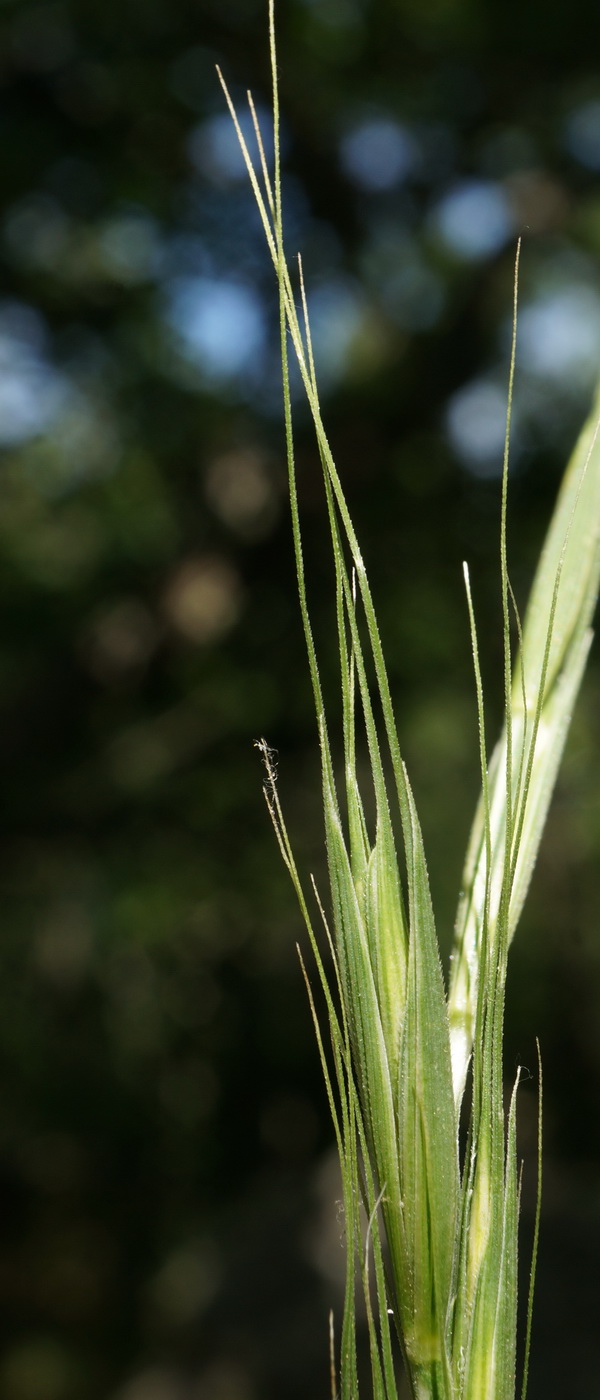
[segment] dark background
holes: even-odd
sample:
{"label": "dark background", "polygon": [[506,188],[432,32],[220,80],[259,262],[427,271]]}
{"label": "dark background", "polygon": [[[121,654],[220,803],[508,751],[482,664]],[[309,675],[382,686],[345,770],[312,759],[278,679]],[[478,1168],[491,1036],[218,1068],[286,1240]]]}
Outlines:
{"label": "dark background", "polygon": [[[287,507],[273,278],[213,66],[219,61],[239,102],[250,85],[264,118],[270,104],[265,0],[77,0],[2,4],[0,9],[0,444],[0,1343],[0,1392],[5,1400],[314,1400],[328,1395],[328,1308],[340,1311],[343,1226],[328,1115],[295,948],[303,932],[260,793],[259,735],[278,749],[281,794],[302,872],[323,872],[316,738],[298,615]],[[594,0],[280,0],[278,11],[288,249],[303,251],[328,428],[372,577],[404,747],[424,827],[441,939],[447,949],[478,778],[476,720],[461,561],[470,560],[492,724],[500,717],[499,490],[516,235],[524,233],[510,512],[510,570],[521,605],[568,452],[590,401],[600,361],[600,17]],[[598,1394],[600,1075],[600,768],[597,654],[585,682],[530,899],[511,959],[506,1078],[523,1062],[533,1074],[522,1090],[524,1256],[529,1249],[534,1173],[536,1033],[545,1067],[545,1195],[530,1397]],[[298,466],[312,609],[327,690],[336,716],[332,583],[317,459],[298,394]]]}

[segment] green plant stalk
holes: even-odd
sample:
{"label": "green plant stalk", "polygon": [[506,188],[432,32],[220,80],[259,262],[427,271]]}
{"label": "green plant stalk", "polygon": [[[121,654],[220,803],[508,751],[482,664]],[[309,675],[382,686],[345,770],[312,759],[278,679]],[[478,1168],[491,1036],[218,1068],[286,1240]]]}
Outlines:
{"label": "green plant stalk", "polygon": [[[265,791],[277,838],[305,919],[324,1002],[331,1046],[327,1049],[309,979],[305,976],[341,1163],[348,1259],[339,1365],[342,1400],[359,1400],[356,1348],[356,1270],[365,1296],[373,1400],[398,1400],[392,1321],[414,1400],[513,1400],[516,1381],[517,1232],[519,1189],[516,1153],[517,1075],[507,1119],[504,1114],[502,1048],[508,950],[529,880],[589,644],[589,627],[599,576],[600,462],[596,428],[588,425],[568,470],[538,570],[513,667],[506,540],[508,445],[505,453],[501,521],[501,590],[504,624],[505,726],[488,769],[484,702],[470,582],[465,568],[477,701],[482,789],[468,852],[448,998],[440,963],[421,829],[397,734],[389,683],[367,574],[322,420],[301,267],[298,306],[284,252],[274,2],[269,4],[275,145],[272,181],[251,99],[260,159],[255,169],[224,83],[278,281],[288,474],[299,596],[319,734],[332,927],[315,890],[332,971],[327,970],[285,827],[268,747],[260,741],[267,772]],[[323,474],[335,574],[344,760],[343,784],[336,781],[307,597],[296,481],[288,356],[291,341],[313,420]],[[373,831],[369,827],[356,775],[356,730],[359,723],[366,739],[375,805]],[[473,1077],[465,1162],[459,1161],[458,1122],[469,1063]],[[405,868],[400,870],[395,830],[398,818]],[[386,749],[393,777],[390,794],[383,765]],[[514,335],[509,388],[509,421],[514,371]],[[361,1203],[369,1220],[366,1239],[361,1220]]]}

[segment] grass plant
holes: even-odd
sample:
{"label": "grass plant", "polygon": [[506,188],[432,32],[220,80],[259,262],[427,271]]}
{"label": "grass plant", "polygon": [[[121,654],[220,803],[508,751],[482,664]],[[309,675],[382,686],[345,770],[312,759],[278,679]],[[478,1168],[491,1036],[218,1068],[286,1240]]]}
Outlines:
{"label": "grass plant", "polygon": [[[278,282],[289,488],[300,604],[320,742],[329,899],[305,891],[287,834],[268,745],[260,742],[267,773],[266,795],[280,848],[304,915],[326,1011],[327,1033],[320,1020],[309,976],[305,976],[341,1164],[347,1257],[345,1301],[333,1385],[343,1400],[359,1397],[356,1330],[357,1289],[362,1289],[367,1319],[373,1400],[396,1400],[402,1389],[396,1358],[399,1346],[413,1400],[513,1400],[517,1382],[517,1266],[520,1181],[516,1145],[517,1076],[506,1112],[503,1091],[503,1028],[508,951],[526,894],[591,638],[590,626],[600,575],[600,449],[596,411],[585,426],[566,473],[521,626],[509,582],[506,540],[509,429],[515,357],[516,294],[500,519],[500,577],[504,638],[504,729],[488,763],[485,712],[473,602],[467,567],[465,573],[479,728],[481,787],[462,880],[448,990],[441,967],[421,827],[400,747],[386,666],[367,573],[323,424],[301,266],[296,293],[284,251],[274,4],[269,0],[275,148],[272,179],[255,118],[259,160],[255,167],[226,89]],[[299,367],[320,454],[334,565],[344,756],[343,775],[336,776],[307,598],[296,481],[288,354],[290,346]],[[357,729],[368,747],[375,818],[368,822],[357,776]],[[521,1390],[526,1390],[539,1207],[539,1192]],[[460,1111],[466,1121],[466,1146],[459,1148]]]}

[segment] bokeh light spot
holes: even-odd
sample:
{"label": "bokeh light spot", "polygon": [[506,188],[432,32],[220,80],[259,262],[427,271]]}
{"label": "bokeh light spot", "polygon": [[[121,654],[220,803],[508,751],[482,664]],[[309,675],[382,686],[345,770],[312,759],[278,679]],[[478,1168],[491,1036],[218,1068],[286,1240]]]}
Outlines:
{"label": "bokeh light spot", "polygon": [[385,191],[397,185],[407,177],[414,167],[417,156],[416,144],[410,132],[398,122],[382,117],[362,122],[344,136],[340,144],[340,156],[342,167],[355,183],[369,192]]}
{"label": "bokeh light spot", "polygon": [[594,171],[600,171],[600,100],[593,100],[582,104],[574,109],[567,118],[564,128],[564,143],[566,148],[581,164]]}
{"label": "bokeh light spot", "polygon": [[108,220],[101,230],[99,239],[100,251],[108,272],[120,283],[133,284],[151,279],[159,270],[161,249],[158,226],[145,210],[124,210]]}
{"label": "bokeh light spot", "polygon": [[559,383],[591,385],[597,376],[600,359],[600,293],[591,286],[573,284],[541,294],[538,299],[521,311],[519,325],[520,359],[528,373]]}
{"label": "bokeh light spot", "polygon": [[210,461],[206,470],[205,485],[206,496],[212,508],[222,521],[244,539],[259,539],[267,533],[276,515],[279,498],[268,462],[263,454],[254,448],[248,447],[221,454]]}
{"label": "bokeh light spot", "polygon": [[185,277],[175,279],[168,288],[167,319],[179,341],[183,353],[212,379],[221,380],[235,377],[257,367],[263,356],[266,332],[263,308],[257,292],[249,285],[231,280],[203,277]]}
{"label": "bokeh light spot", "polygon": [[446,408],[445,421],[446,431],[453,450],[464,465],[475,475],[481,477],[499,476],[502,470],[507,410],[507,393],[492,381],[480,378],[462,387],[450,400]]}
{"label": "bokeh light spot", "polygon": [[238,574],[226,560],[215,556],[188,560],[179,567],[169,581],[165,594],[163,606],[166,617],[177,632],[187,640],[199,644],[214,642],[230,630],[238,618],[241,606],[241,586]]}
{"label": "bokeh light spot", "polygon": [[513,232],[514,220],[508,198],[501,186],[492,181],[480,180],[466,180],[456,185],[442,199],[433,213],[433,227],[438,237],[455,256],[469,260],[478,260],[491,256],[502,248]]}
{"label": "bokeh light spot", "polygon": [[309,315],[316,362],[322,385],[330,385],[343,377],[353,349],[365,319],[366,305],[359,288],[349,281],[338,277],[331,277],[323,281],[309,296]]}
{"label": "bokeh light spot", "polygon": [[[227,111],[211,117],[195,126],[188,139],[187,149],[190,159],[198,172],[217,185],[235,183],[247,179],[246,165],[233,122]],[[268,165],[273,163],[273,122],[271,114],[264,108],[258,105],[256,112]],[[244,139],[254,160],[259,154],[252,118],[249,111],[240,108],[238,118]]]}
{"label": "bokeh light spot", "polygon": [[68,382],[48,362],[44,354],[45,329],[41,318],[31,307],[17,303],[0,304],[0,446],[14,446],[43,432],[58,414],[68,393]]}
{"label": "bokeh light spot", "polygon": [[109,684],[139,673],[153,654],[159,639],[159,630],[148,608],[136,597],[125,597],[120,599],[97,616],[86,631],[82,644],[82,652],[91,674],[104,683]]}

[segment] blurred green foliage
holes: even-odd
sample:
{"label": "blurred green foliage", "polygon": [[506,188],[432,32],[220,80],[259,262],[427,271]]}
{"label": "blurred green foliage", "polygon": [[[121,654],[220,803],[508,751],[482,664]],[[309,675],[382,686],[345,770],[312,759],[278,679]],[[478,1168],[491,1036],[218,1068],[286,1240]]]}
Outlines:
{"label": "blurred green foliage", "polygon": [[[269,104],[266,6],[256,0],[5,0],[1,8],[0,571],[0,1186],[0,1391],[7,1400],[290,1400],[328,1394],[327,1308],[339,1305],[342,1254],[329,1126],[294,947],[300,927],[260,797],[261,772],[253,741],[264,733],[279,752],[282,800],[306,870],[322,870],[317,763],[286,512],[273,280],[214,72],[217,60],[239,96],[249,84],[264,116]],[[515,236],[525,232],[510,534],[514,586],[522,602],[562,468],[600,366],[600,80],[596,0],[521,0],[281,0],[279,46],[285,133],[287,244],[302,248],[332,440],[372,576],[410,769],[424,825],[440,927],[449,930],[477,780],[476,719],[460,561],[471,564],[491,707],[499,706],[498,480]],[[599,1183],[600,975],[600,771],[597,664],[584,693],[512,971],[510,1055],[532,1065],[540,1034],[548,1089],[546,1203],[531,1385],[532,1400],[558,1384],[587,1400],[595,1373]],[[331,594],[318,466],[298,398],[299,471],[313,612],[326,685],[335,693]],[[529,1162],[535,1109],[524,1088],[523,1150]]]}

